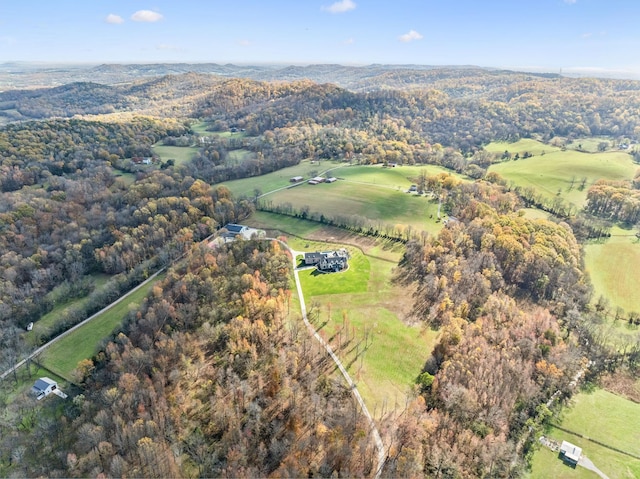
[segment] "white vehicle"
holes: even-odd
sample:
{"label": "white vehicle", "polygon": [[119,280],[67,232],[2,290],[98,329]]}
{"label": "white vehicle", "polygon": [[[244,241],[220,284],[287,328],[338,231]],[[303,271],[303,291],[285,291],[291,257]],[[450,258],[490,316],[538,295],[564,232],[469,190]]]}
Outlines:
{"label": "white vehicle", "polygon": [[28,331],[32,331],[34,323],[32,322],[31,322],[27,325],[26,330]]}

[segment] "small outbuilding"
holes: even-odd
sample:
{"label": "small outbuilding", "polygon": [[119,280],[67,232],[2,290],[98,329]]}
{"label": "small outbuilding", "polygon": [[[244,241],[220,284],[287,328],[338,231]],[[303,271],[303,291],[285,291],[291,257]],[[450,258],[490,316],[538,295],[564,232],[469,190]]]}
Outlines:
{"label": "small outbuilding", "polygon": [[331,177],[326,179],[326,183],[332,183],[338,180],[337,179],[336,177]]}
{"label": "small outbuilding", "polygon": [[289,179],[291,180],[288,180],[292,183],[298,183],[304,180],[302,176],[295,176]]}
{"label": "small outbuilding", "polygon": [[560,454],[564,462],[570,465],[575,466],[577,465],[582,454],[582,449],[566,441],[563,441],[560,448]]}
{"label": "small outbuilding", "polygon": [[45,397],[57,390],[58,387],[57,382],[47,377],[42,377],[37,380],[31,390],[31,392],[35,395],[37,400],[40,400]]}

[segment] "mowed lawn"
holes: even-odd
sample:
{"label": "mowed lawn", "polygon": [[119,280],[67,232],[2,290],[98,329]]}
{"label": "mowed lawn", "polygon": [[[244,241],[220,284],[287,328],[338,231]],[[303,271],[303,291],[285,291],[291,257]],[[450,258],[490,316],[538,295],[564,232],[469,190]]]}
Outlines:
{"label": "mowed lawn", "polygon": [[329,217],[339,215],[355,215],[385,224],[410,226],[415,229],[428,231],[434,233],[441,229],[442,223],[436,223],[438,201],[425,196],[419,196],[386,186],[359,183],[340,180],[332,184],[302,185],[294,188],[281,190],[264,198],[264,201],[270,201],[274,205],[290,203],[298,210],[302,207],[308,207],[310,212],[321,213]]}
{"label": "mowed lawn", "polygon": [[90,358],[97,352],[99,346],[104,339],[108,339],[115,329],[121,325],[123,320],[131,308],[140,304],[157,281],[161,281],[164,275],[159,275],[156,280],[149,283],[135,292],[94,319],[58,341],[43,352],[43,366],[68,379],[80,360]]}
{"label": "mowed lawn", "polygon": [[[390,283],[394,263],[366,256],[357,249],[348,249],[353,252],[348,271],[343,273],[315,274],[311,271],[299,272],[308,311],[312,309],[317,316],[314,323],[324,337],[328,340],[351,374],[371,412],[379,416],[384,405],[387,411],[404,408],[407,395],[431,350],[437,333],[404,323],[401,319],[411,301],[411,292]],[[308,242],[307,251],[334,249],[336,245]],[[294,240],[293,246],[299,249],[301,240]]]}
{"label": "mowed lawn", "polygon": [[[637,424],[640,413],[640,405],[604,390],[600,389],[590,393],[581,393],[576,396],[570,408],[564,414],[561,425],[562,427],[599,441],[610,446],[640,456],[640,429]],[[640,460],[617,452],[553,427],[547,435],[557,440],[566,440],[582,448],[585,455],[611,479],[640,477]],[[538,478],[554,477],[546,463],[534,456],[532,477]],[[566,475],[566,477],[584,477],[577,475]],[[548,465],[557,468],[556,464],[552,463]]]}
{"label": "mowed lawn", "polygon": [[157,144],[153,146],[153,151],[165,162],[170,159],[174,159],[176,166],[190,161],[198,150],[198,147],[191,146],[191,147],[170,146]]}
{"label": "mowed lawn", "polygon": [[[556,150],[542,155],[537,155],[527,159],[513,160],[492,165],[489,170],[499,174],[508,181],[522,187],[533,187],[539,194],[551,200],[558,195],[565,201],[579,207],[584,206],[589,186],[599,179],[619,180],[632,179],[637,167],[633,162],[630,155],[619,151],[599,153],[588,153],[572,150],[560,151]],[[586,177],[585,186],[582,190],[578,187]],[[573,188],[571,188],[571,181],[575,179]]]}
{"label": "mowed lawn", "polygon": [[594,297],[596,301],[600,295],[608,298],[612,307],[622,307],[627,312],[640,312],[640,251],[640,244],[634,236],[613,236],[602,243],[590,243],[585,245],[585,266],[595,290]]}

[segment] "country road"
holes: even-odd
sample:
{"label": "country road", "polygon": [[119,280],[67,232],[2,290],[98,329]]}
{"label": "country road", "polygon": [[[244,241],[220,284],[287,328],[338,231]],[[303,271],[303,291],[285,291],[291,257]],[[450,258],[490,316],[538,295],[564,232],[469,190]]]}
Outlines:
{"label": "country road", "polygon": [[292,255],[293,268],[297,291],[300,303],[303,321],[314,338],[322,345],[334,362],[342,374],[352,392],[362,411],[368,420],[378,453],[378,465],[375,476],[376,479],[380,478],[385,461],[386,456],[383,443],[374,421],[365,404],[357,388],[357,386],[350,376],[343,364],[331,347],[320,335],[314,327],[308,320],[307,312],[297,267],[296,266],[296,258],[298,254],[304,254],[291,249],[286,243],[276,240],[284,246]]}
{"label": "country road", "polygon": [[69,334],[97,317],[106,311],[127,298],[129,296],[153,280],[162,272],[167,268],[165,266],[144,281],[129,291],[107,306],[91,316],[57,336],[37,349],[11,368],[0,374],[0,381],[3,380],[17,369],[22,366],[28,361],[40,354],[53,344]]}

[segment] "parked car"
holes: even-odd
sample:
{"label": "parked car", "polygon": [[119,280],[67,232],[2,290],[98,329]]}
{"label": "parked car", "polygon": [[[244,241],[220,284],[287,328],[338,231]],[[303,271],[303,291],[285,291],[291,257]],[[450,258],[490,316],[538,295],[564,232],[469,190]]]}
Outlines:
{"label": "parked car", "polygon": [[33,328],[34,323],[32,322],[31,322],[27,325],[26,329],[27,331],[31,331]]}

